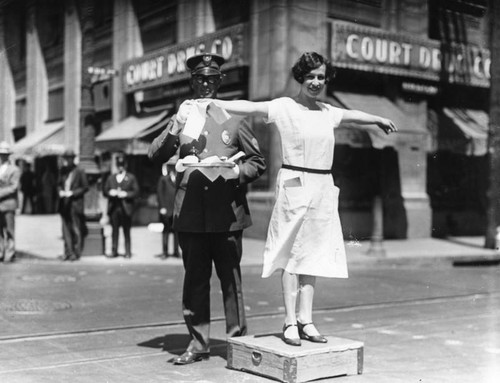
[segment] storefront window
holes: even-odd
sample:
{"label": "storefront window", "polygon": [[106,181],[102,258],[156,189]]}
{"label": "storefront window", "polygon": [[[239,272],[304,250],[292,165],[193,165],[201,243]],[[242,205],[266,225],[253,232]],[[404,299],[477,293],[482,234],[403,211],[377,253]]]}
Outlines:
{"label": "storefront window", "polygon": [[59,88],[49,92],[48,113],[48,119],[49,121],[62,119],[64,116],[64,88]]}
{"label": "storefront window", "polygon": [[212,5],[213,15],[215,23],[216,31],[239,23],[246,22],[249,20],[250,6],[249,0],[233,0],[228,2],[227,0],[211,0]]}
{"label": "storefront window", "polygon": [[177,1],[173,0],[133,0],[133,5],[138,19],[143,47],[145,53],[157,50],[166,46],[176,43],[177,39],[176,27],[177,21]]}
{"label": "storefront window", "polygon": [[26,124],[26,100],[27,99],[23,98],[17,101],[16,100],[15,111],[15,126],[25,126]]}
{"label": "storefront window", "polygon": [[12,71],[16,90],[18,91],[25,88],[26,84],[26,35],[27,31],[26,26],[26,12],[24,4],[21,2],[10,2],[0,10],[9,17],[4,17],[3,23],[5,44],[7,55]]}
{"label": "storefront window", "polygon": [[112,36],[113,14],[113,0],[95,0],[96,5],[94,9],[94,50],[93,54],[94,64],[97,67],[109,67],[112,62]]}
{"label": "storefront window", "polygon": [[466,1],[456,0],[429,0],[429,38],[440,40],[447,42],[462,43],[472,43],[480,46],[484,45],[484,41],[488,41],[488,23],[487,10],[488,0],[470,0]]}
{"label": "storefront window", "polygon": [[355,22],[360,24],[369,25],[377,27],[381,27],[382,23],[382,0],[330,0],[328,3],[328,12],[330,17],[343,20]]}
{"label": "storefront window", "polygon": [[62,82],[64,74],[63,52],[64,46],[64,10],[65,6],[63,0],[48,0],[36,8],[37,18],[37,24],[38,34],[43,55],[45,59],[48,77],[50,84]]}

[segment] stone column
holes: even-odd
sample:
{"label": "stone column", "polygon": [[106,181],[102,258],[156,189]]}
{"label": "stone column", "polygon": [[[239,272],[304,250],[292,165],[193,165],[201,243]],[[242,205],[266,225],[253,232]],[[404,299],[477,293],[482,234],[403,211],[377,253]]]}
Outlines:
{"label": "stone column", "polygon": [[[121,73],[123,62],[135,57],[139,57],[143,55],[143,48],[140,33],[139,25],[133,7],[131,0],[114,0],[113,29],[113,69],[117,69]],[[112,114],[113,126],[127,116],[127,100],[122,88],[122,75],[113,77],[112,88]]]}
{"label": "stone column", "polygon": [[44,59],[40,44],[36,22],[37,4],[35,0],[29,0],[27,4],[27,68],[26,91],[26,129],[28,134],[40,128],[47,119],[48,115],[48,78]]}
{"label": "stone column", "polygon": [[397,149],[401,182],[401,190],[407,223],[406,238],[427,238],[431,236],[432,218],[432,212],[429,199],[426,188],[427,182],[427,168],[426,135],[420,137],[416,136],[405,143],[401,142]]}
{"label": "stone column", "polygon": [[12,142],[13,138],[11,130],[15,125],[15,102],[16,92],[12,73],[7,55],[7,50],[5,44],[4,19],[4,14],[3,9],[0,8],[0,82],[2,85],[2,90],[0,93],[0,141],[7,140],[5,141]]}
{"label": "stone column", "polygon": [[[249,87],[249,98],[253,100],[266,100],[286,95],[293,96],[299,91],[299,86],[291,75],[291,68],[300,55],[307,51],[315,51],[327,57],[327,1],[321,0],[304,2],[297,0],[288,1],[284,0],[254,0],[252,4],[250,25],[251,35],[250,72]],[[278,171],[281,165],[281,150],[273,150],[268,166],[271,182],[270,190],[274,190],[274,183]],[[272,148],[279,148],[279,138],[277,133],[272,129],[270,139]]]}
{"label": "stone column", "polygon": [[[293,96],[299,92],[299,86],[291,75],[291,67],[303,52],[315,50],[327,57],[328,51],[327,0],[313,0],[305,2],[298,0],[253,0],[251,4],[250,21],[251,50],[249,56],[249,99],[254,100],[267,100],[282,96]],[[282,164],[279,135],[277,131],[268,127],[263,127],[261,122],[255,121],[256,129],[269,129],[268,136],[270,151],[267,170],[270,182],[268,192],[250,193],[249,197],[254,224],[246,233],[251,236],[260,238],[265,237],[267,225],[270,217],[274,195],[274,190],[277,174]]]}
{"label": "stone column", "polygon": [[216,31],[212,8],[210,0],[181,0],[178,4],[178,21],[177,25],[178,39],[179,43],[185,41]]}
{"label": "stone column", "polygon": [[64,117],[65,146],[73,149],[78,153],[80,146],[80,124],[79,113],[81,106],[82,62],[82,36],[80,23],[76,6],[74,0],[69,0],[65,2],[64,57],[64,106],[65,110]]}

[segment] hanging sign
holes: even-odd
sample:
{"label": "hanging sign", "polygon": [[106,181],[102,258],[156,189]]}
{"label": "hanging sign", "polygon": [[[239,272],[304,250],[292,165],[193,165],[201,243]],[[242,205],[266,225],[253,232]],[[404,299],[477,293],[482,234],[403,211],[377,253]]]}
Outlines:
{"label": "hanging sign", "polygon": [[226,62],[223,67],[224,71],[236,67],[248,65],[246,53],[249,49],[248,38],[248,24],[238,24],[238,25],[207,35],[191,41],[175,45],[147,55],[125,62],[122,68],[122,85],[125,93],[130,93],[135,91],[167,84],[188,78],[189,74],[186,67],[186,59],[193,55],[205,52],[216,53],[225,58]]}
{"label": "hanging sign", "polygon": [[331,60],[336,67],[375,72],[435,81],[441,81],[485,87],[489,87],[491,59],[489,50],[471,45],[450,44],[444,45],[440,41],[421,38],[401,33],[394,33],[379,29],[341,21],[332,21],[331,26]]}

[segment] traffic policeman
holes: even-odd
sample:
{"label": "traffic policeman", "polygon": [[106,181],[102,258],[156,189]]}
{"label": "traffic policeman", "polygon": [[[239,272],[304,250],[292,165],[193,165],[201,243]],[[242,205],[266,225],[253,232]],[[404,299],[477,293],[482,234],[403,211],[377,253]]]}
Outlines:
{"label": "traffic policeman", "polygon": [[[180,162],[188,156],[196,156],[200,161],[216,156],[222,159],[230,158],[241,151],[245,155],[231,168],[219,168],[220,174],[214,173],[214,168],[188,167],[177,175],[173,226],[178,233],[185,271],[183,291],[183,314],[191,340],[185,352],[173,360],[174,364],[188,364],[209,358],[210,298],[210,281],[213,262],[221,284],[226,322],[226,333],[228,337],[245,335],[247,331],[242,290],[240,262],[242,254],[242,230],[251,225],[250,212],[246,197],[246,185],[255,180],[265,171],[266,165],[253,132],[244,118],[233,116],[224,122],[219,121],[208,113],[200,134],[196,139],[182,131],[196,101],[182,103],[166,128],[152,143],[149,152],[149,157],[163,163],[178,152]],[[195,99],[208,99],[216,97],[222,78],[220,67],[224,64],[224,58],[215,54],[206,53],[189,57],[186,64],[191,72],[190,82]]]}

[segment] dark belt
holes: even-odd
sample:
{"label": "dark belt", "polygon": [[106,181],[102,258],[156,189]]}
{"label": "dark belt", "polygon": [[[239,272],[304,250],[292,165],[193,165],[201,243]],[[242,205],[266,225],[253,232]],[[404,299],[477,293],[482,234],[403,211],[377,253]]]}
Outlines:
{"label": "dark belt", "polygon": [[287,169],[305,172],[309,173],[324,174],[329,174],[331,173],[331,169],[315,169],[302,167],[291,165],[286,164],[282,164],[282,168]]}

